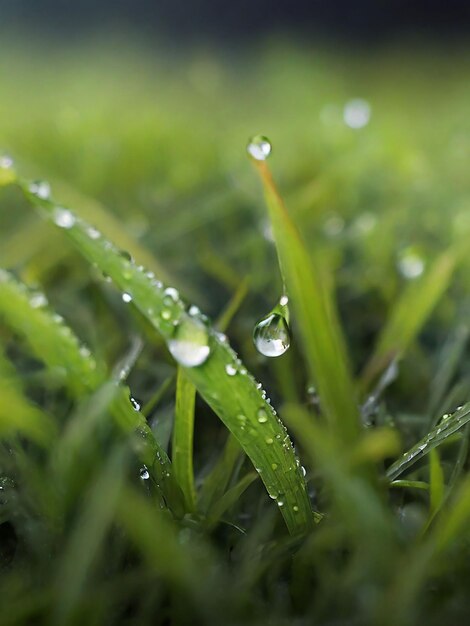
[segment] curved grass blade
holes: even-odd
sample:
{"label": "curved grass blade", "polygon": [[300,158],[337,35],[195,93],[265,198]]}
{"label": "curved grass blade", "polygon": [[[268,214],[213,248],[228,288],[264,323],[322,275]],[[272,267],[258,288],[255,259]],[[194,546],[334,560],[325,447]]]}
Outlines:
{"label": "curved grass blade", "polygon": [[[302,534],[313,526],[313,517],[304,479],[301,473],[292,443],[284,426],[267,400],[265,393],[243,366],[225,338],[211,329],[200,316],[188,314],[175,289],[164,289],[162,284],[155,279],[154,275],[135,265],[128,255],[123,254],[94,228],[66,209],[49,200],[42,199],[30,191],[28,183],[24,181],[17,181],[27,198],[44,216],[61,229],[82,255],[113,280],[125,295],[125,301],[132,302],[162,336],[171,350],[175,348],[175,333],[188,339],[204,339],[204,349],[208,348],[210,356],[198,366],[184,368],[188,376],[200,394],[234,435],[250,458],[261,477],[271,497],[281,503],[280,510],[291,534]],[[227,367],[235,374],[228,376]]]}
{"label": "curved grass blade", "polygon": [[418,281],[410,283],[401,295],[394,307],[387,322],[380,335],[374,352],[364,370],[362,377],[362,387],[367,387],[373,379],[395,359],[400,357],[419,333],[436,304],[447,288],[459,258],[458,251],[451,250],[442,254],[434,263],[428,272]]}
{"label": "curved grass blade", "polygon": [[244,492],[252,483],[257,477],[256,473],[252,472],[247,474],[240,479],[237,484],[223,494],[223,495],[210,509],[207,516],[207,522],[210,527],[214,527],[225,512],[238,501],[240,497]]}
{"label": "curved grass blade", "polygon": [[177,375],[175,417],[172,441],[172,460],[175,476],[183,492],[188,510],[194,512],[196,507],[196,495],[194,483],[193,454],[194,421],[195,399],[196,389],[182,368],[178,367]]}
{"label": "curved grass blade", "polygon": [[324,412],[336,434],[342,440],[352,442],[360,433],[360,423],[356,400],[356,394],[348,366],[348,359],[335,308],[330,291],[316,265],[312,260],[300,233],[288,213],[265,161],[253,160],[262,182],[270,219],[273,229],[282,274],[298,321],[303,342],[304,351],[311,374],[316,383]]}
{"label": "curved grass blade", "polygon": [[[9,326],[25,338],[33,354],[51,370],[61,369],[64,374],[64,383],[74,397],[80,398],[82,394],[92,392],[106,382],[106,374],[104,368],[96,363],[88,348],[80,343],[61,317],[51,312],[46,306],[47,300],[41,292],[32,292],[24,285],[15,280],[8,272],[0,270],[0,314]],[[137,433],[133,440],[135,452],[146,466],[157,484],[161,486],[162,492],[175,515],[183,515],[183,510],[180,491],[174,479],[170,462],[166,454],[155,439],[145,419],[139,411],[135,411],[129,401],[129,392],[123,387],[119,387],[116,380],[116,392],[113,396],[110,408],[116,422],[126,434]]]}
{"label": "curved grass blade", "polygon": [[451,436],[470,422],[470,403],[467,403],[452,414],[443,416],[438,424],[423,438],[387,469],[386,475],[391,480],[393,480],[432,450],[446,441]]}

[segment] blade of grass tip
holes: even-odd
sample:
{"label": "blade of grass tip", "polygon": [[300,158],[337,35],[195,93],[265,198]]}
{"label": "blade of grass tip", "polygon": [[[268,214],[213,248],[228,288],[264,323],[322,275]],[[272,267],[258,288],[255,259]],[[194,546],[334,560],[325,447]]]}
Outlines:
{"label": "blade of grass tip", "polygon": [[447,414],[443,416],[438,424],[424,437],[398,459],[387,469],[386,474],[389,480],[393,480],[435,448],[443,443],[452,435],[458,431],[470,422],[470,402],[457,409],[453,414]]}
{"label": "blade of grass tip", "polygon": [[398,299],[391,312],[388,320],[380,334],[376,347],[361,376],[361,386],[365,390],[381,371],[387,367],[392,360],[401,357],[420,332],[438,301],[447,289],[458,261],[461,255],[458,250],[448,250],[437,258],[428,272],[420,279],[409,284]]}
{"label": "blade of grass tip", "polygon": [[104,544],[104,538],[115,515],[118,504],[121,497],[125,471],[127,467],[125,450],[120,445],[111,454],[88,495],[87,501],[66,546],[61,558],[56,579],[56,584],[58,591],[58,599],[52,619],[52,624],[62,624],[68,622],[85,590],[87,575],[94,561],[98,558],[100,551]]}
{"label": "blade of grass tip", "polygon": [[348,367],[348,359],[335,307],[331,297],[330,287],[326,285],[316,263],[312,260],[298,229],[291,220],[265,161],[252,159],[262,181],[270,219],[272,226],[281,270],[294,312],[297,318],[303,343],[302,345],[313,380],[315,380],[324,412],[339,439],[349,443],[358,437],[360,430],[360,423],[355,390]]}
{"label": "blade of grass tip", "polygon": [[[97,363],[86,346],[82,345],[61,317],[51,311],[47,306],[47,299],[41,292],[30,290],[6,271],[0,269],[0,314],[10,327],[25,338],[33,354],[51,370],[59,369],[64,372],[64,382],[73,397],[80,399],[82,394],[94,391],[106,381],[104,367]],[[136,432],[138,436],[133,438],[134,449],[162,489],[164,495],[175,514],[180,516],[184,512],[180,492],[173,475],[168,457],[155,439],[151,430],[142,414],[130,404],[128,389],[120,386],[112,402],[111,411],[117,424],[127,433]]]}
{"label": "blade of grass tip", "polygon": [[226,337],[215,332],[203,316],[191,310],[187,312],[177,290],[170,287],[166,288],[150,273],[138,266],[99,233],[96,229],[77,217],[73,212],[48,199],[39,198],[30,188],[26,181],[17,181],[26,197],[37,210],[60,229],[84,257],[109,276],[122,292],[124,301],[136,307],[165,340],[171,354],[184,369],[199,393],[234,435],[255,466],[272,498],[276,500],[289,531],[293,534],[303,534],[313,526],[313,516],[305,484],[293,446],[284,426],[267,399],[261,387],[248,372],[229,345]]}
{"label": "blade of grass tip", "polygon": [[177,372],[175,416],[172,441],[172,461],[175,477],[183,492],[188,510],[194,513],[196,506],[196,495],[194,483],[193,452],[195,398],[196,390],[193,384],[188,378],[184,370],[178,365]]}
{"label": "blade of grass tip", "polygon": [[432,421],[432,426],[435,426],[435,418],[439,417],[438,410],[444,400],[452,379],[465,352],[469,335],[469,329],[464,325],[460,325],[451,335],[444,345],[439,355],[439,366],[430,386],[430,396],[427,411]]}

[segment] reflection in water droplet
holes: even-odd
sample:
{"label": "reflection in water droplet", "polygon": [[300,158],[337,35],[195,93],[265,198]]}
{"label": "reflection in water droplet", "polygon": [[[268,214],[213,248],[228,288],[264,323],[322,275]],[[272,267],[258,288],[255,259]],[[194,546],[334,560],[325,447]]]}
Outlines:
{"label": "reflection in water droplet", "polygon": [[122,300],[126,303],[130,303],[132,300],[132,295],[126,292],[125,291],[122,295]]}
{"label": "reflection in water droplet", "polygon": [[358,129],[366,126],[369,122],[371,114],[371,108],[368,102],[364,99],[356,98],[358,99],[353,99],[347,102],[344,108],[343,117],[345,124],[351,128]]}
{"label": "reflection in water droplet", "polygon": [[267,137],[261,135],[257,135],[251,138],[247,146],[247,151],[251,157],[252,157],[256,160],[262,161],[266,160],[271,153],[272,149],[272,145]]}
{"label": "reflection in water droplet", "polygon": [[254,344],[259,353],[267,357],[277,357],[282,355],[289,349],[291,340],[289,328],[286,319],[281,315],[277,313],[271,313],[260,321],[255,327],[253,337]]}
{"label": "reflection in water droplet", "polygon": [[195,318],[186,318],[176,327],[174,336],[168,343],[168,347],[170,352],[177,362],[186,367],[195,367],[203,364],[207,359],[210,353],[209,340],[207,329],[200,321]]}
{"label": "reflection in water droplet", "polygon": [[29,187],[29,191],[33,194],[42,199],[47,199],[50,197],[51,189],[49,183],[46,181],[33,181]]}
{"label": "reflection in water droplet", "polygon": [[400,252],[397,264],[399,271],[404,278],[412,280],[422,275],[425,269],[425,261],[416,248],[412,246],[404,249]]}
{"label": "reflection in water droplet", "polygon": [[140,471],[140,478],[143,480],[148,480],[150,476],[148,470],[146,466],[143,466]]}
{"label": "reflection in water droplet", "polygon": [[72,212],[62,207],[54,207],[53,217],[54,223],[61,228],[68,229],[72,228],[76,221],[76,219]]}

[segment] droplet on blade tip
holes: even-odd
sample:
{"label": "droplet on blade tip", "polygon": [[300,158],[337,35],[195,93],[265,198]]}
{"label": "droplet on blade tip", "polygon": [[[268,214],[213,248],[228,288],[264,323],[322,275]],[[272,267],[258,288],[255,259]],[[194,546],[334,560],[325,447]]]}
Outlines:
{"label": "droplet on blade tip", "polygon": [[247,146],[247,151],[250,156],[256,160],[261,161],[266,160],[270,155],[272,151],[272,146],[270,140],[266,137],[262,135],[256,135],[251,138]]}

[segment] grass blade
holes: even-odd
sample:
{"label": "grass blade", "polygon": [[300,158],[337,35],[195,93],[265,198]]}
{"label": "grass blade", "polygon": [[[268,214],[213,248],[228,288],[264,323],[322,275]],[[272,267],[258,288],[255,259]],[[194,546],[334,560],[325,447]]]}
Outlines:
{"label": "grass blade", "polygon": [[188,510],[194,512],[196,507],[196,495],[194,483],[193,456],[194,416],[196,389],[182,368],[178,367],[177,375],[175,417],[172,442],[172,460],[175,476],[183,492]]}
{"label": "grass blade", "polygon": [[224,494],[210,509],[207,518],[208,525],[211,527],[215,525],[226,511],[239,500],[240,497],[244,492],[252,483],[257,477],[257,473],[251,472],[239,480],[237,484],[227,491]]}
{"label": "grass blade", "polygon": [[400,357],[419,333],[436,304],[447,288],[459,258],[456,251],[447,251],[438,258],[430,269],[419,281],[410,283],[396,303],[385,326],[382,331],[373,354],[365,368],[362,377],[362,387],[367,387],[373,379],[395,359]]}
{"label": "grass blade", "polygon": [[[106,381],[105,369],[102,365],[97,364],[87,347],[81,344],[61,317],[51,312],[44,304],[48,301],[41,292],[32,292],[24,285],[15,280],[8,272],[0,270],[0,314],[9,326],[25,338],[33,354],[51,370],[59,369],[64,372],[64,382],[72,395],[78,398],[97,389]],[[176,515],[183,515],[183,510],[180,491],[175,481],[168,456],[155,439],[145,419],[139,411],[135,411],[129,401],[129,390],[116,384],[116,389],[110,409],[119,427],[127,434],[138,433],[133,440],[135,452],[147,467],[150,473],[155,475],[155,482],[161,486],[162,492]]]}
{"label": "grass blade", "polygon": [[388,468],[386,474],[389,479],[393,480],[435,448],[443,443],[453,434],[470,422],[470,403],[467,403],[451,415],[445,415],[437,425],[424,437],[410,449],[406,452],[394,463]]}
{"label": "grass blade", "polygon": [[[252,376],[246,371],[224,336],[218,335],[197,316],[188,315],[175,289],[165,290],[152,274],[137,266],[99,233],[96,229],[85,223],[70,211],[49,200],[40,198],[31,192],[27,181],[17,181],[27,198],[40,213],[61,229],[82,255],[113,280],[116,285],[125,295],[125,300],[133,303],[165,340],[171,351],[174,347],[175,333],[184,340],[177,345],[187,345],[186,340],[196,341],[202,336],[211,356],[198,366],[183,367],[197,390],[237,439],[259,473],[271,497],[283,503],[280,510],[291,534],[302,534],[313,526],[313,517],[304,479],[299,469],[293,446],[284,426],[271,406],[266,400],[265,394]],[[237,374],[228,376],[227,368]]]}
{"label": "grass blade", "polygon": [[358,436],[360,425],[358,412],[355,400],[356,394],[348,367],[348,360],[335,308],[330,291],[316,265],[312,260],[299,232],[290,217],[276,187],[269,169],[264,161],[254,161],[262,182],[270,219],[273,229],[281,270],[301,332],[304,350],[311,375],[316,383],[324,412],[336,434],[345,441],[352,441]]}
{"label": "grass blade", "polygon": [[430,451],[429,474],[430,513],[430,517],[433,517],[437,512],[441,506],[444,498],[444,491],[445,487],[444,480],[444,476],[438,450],[435,448]]}

